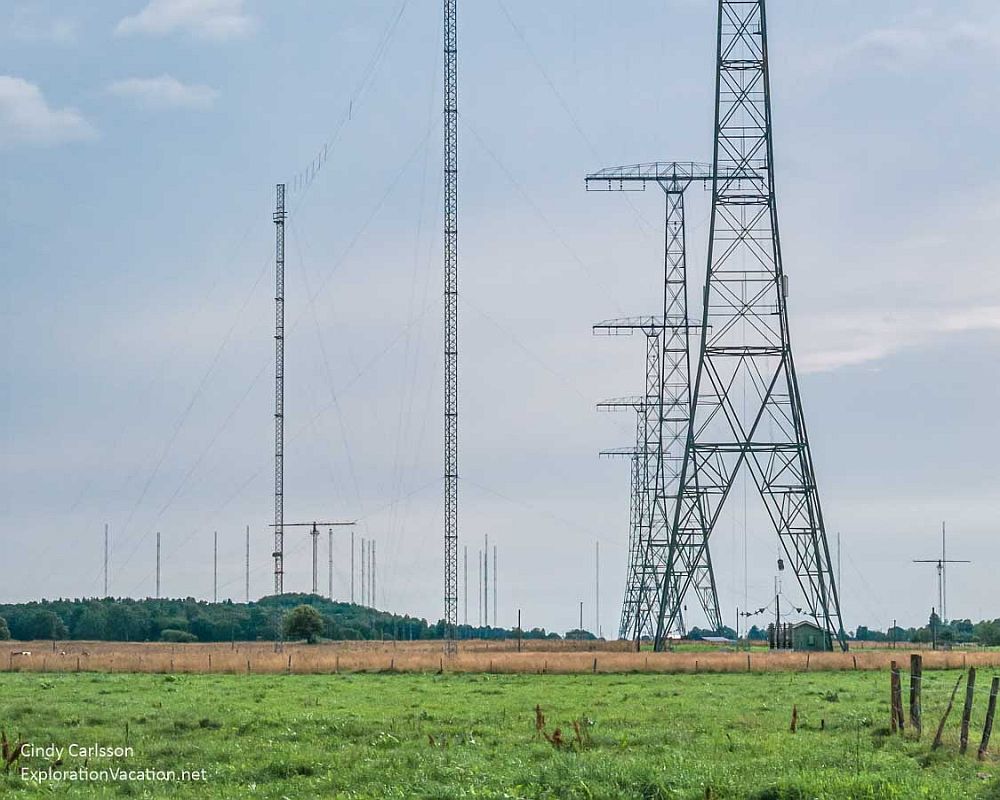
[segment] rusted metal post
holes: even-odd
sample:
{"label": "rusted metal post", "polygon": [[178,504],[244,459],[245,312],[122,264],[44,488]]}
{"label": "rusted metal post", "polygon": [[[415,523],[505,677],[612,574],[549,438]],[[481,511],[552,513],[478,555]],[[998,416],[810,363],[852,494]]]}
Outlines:
{"label": "rusted metal post", "polygon": [[966,694],[961,723],[960,746],[960,754],[965,754],[967,750],[968,744],[970,721],[974,698],[974,694],[976,679],[976,671],[975,667],[970,667],[968,674],[968,678],[966,686]]}
{"label": "rusted metal post", "polygon": [[980,746],[978,753],[978,760],[984,760],[988,749],[993,726],[996,709],[998,692],[1000,694],[1000,677],[994,677],[992,681],[989,699],[987,714]]}

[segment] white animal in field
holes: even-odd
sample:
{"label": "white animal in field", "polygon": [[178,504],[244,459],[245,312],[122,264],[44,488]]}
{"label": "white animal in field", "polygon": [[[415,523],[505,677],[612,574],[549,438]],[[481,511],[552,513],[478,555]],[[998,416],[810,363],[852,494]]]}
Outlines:
{"label": "white animal in field", "polygon": [[11,654],[13,656],[20,656],[31,657],[31,652],[29,651],[12,651]]}

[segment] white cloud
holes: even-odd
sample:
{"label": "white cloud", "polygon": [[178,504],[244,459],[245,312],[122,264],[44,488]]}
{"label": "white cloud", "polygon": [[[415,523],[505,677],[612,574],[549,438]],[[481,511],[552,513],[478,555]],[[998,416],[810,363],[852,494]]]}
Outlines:
{"label": "white cloud", "polygon": [[33,6],[17,6],[13,11],[9,28],[11,35],[19,41],[33,43],[69,44],[75,42],[78,37],[78,26],[75,20],[65,17],[46,17]]}
{"label": "white cloud", "polygon": [[165,74],[154,78],[132,78],[116,81],[109,85],[108,92],[119,97],[129,98],[148,108],[159,110],[174,108],[198,108],[202,109],[211,107],[218,93],[215,89],[204,85],[190,85],[182,83],[172,76]]}
{"label": "white cloud", "polygon": [[116,27],[116,34],[123,35],[138,34],[165,35],[177,32],[185,32],[199,38],[221,41],[250,35],[256,27],[256,21],[244,10],[244,0],[150,0],[146,6],[137,14],[123,18]]}
{"label": "white cloud", "polygon": [[0,75],[0,146],[11,146],[21,144],[52,145],[70,141],[90,139],[96,137],[96,131],[79,112],[71,108],[55,109],[50,107],[38,86],[20,78]]}
{"label": "white cloud", "polygon": [[900,61],[909,61],[940,57],[948,53],[969,52],[978,49],[995,52],[1000,46],[1000,26],[995,19],[945,21],[941,19],[918,15],[909,23],[872,30],[859,37],[846,48],[844,55],[850,57],[860,54],[872,54],[898,66]]}
{"label": "white cloud", "polygon": [[938,310],[927,309],[860,312],[817,316],[798,335],[802,356],[797,362],[803,373],[832,371],[842,368],[879,362],[904,349],[930,343],[949,335],[980,331],[1000,331],[1000,306],[984,306]]}

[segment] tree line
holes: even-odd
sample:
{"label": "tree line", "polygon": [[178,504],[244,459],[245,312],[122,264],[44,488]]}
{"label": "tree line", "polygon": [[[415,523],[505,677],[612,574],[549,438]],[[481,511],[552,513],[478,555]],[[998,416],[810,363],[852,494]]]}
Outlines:
{"label": "tree line", "polygon": [[[283,638],[284,618],[291,609],[303,604],[315,608],[323,622],[318,635],[325,639],[347,640],[395,639],[400,640],[442,639],[448,634],[444,621],[432,622],[407,615],[398,615],[350,603],[334,602],[320,596],[307,594],[287,594],[267,597],[251,603],[209,602],[193,599],[149,599],[107,598],[46,600],[14,604],[0,604],[0,639],[118,641],[132,642],[163,641],[185,642],[271,641]],[[495,627],[476,627],[465,625],[457,627],[458,638],[502,639],[515,636],[516,631]],[[557,634],[537,628],[521,633],[524,638],[562,638]]]}

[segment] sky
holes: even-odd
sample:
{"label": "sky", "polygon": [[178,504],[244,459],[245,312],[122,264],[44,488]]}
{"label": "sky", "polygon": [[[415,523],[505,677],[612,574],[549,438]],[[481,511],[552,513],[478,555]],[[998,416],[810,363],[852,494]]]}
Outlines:
{"label": "sky", "polygon": [[[354,536],[377,542],[377,606],[437,620],[442,614],[442,393],[441,8],[432,1],[107,0],[101,3],[8,0],[0,27],[0,242],[4,253],[0,371],[0,513],[3,517],[1,602],[103,593],[103,531],[111,529],[110,593],[140,597],[154,593],[156,531],[162,532],[164,595],[212,599],[212,533],[219,532],[219,597],[244,600],[244,534],[249,525],[252,597],[272,592],[274,185],[288,182],[285,520],[358,520]],[[1000,225],[1000,171],[990,133],[1000,122],[995,76],[1000,65],[1000,10],[989,0],[770,0],[768,8],[777,185],[792,338],[818,483],[840,580],[846,627],[923,623],[938,600],[934,568],[911,560],[936,557],[947,520],[950,557],[972,560],[949,570],[947,613],[951,618],[997,618],[999,405],[1000,283],[994,238]],[[632,443],[633,419],[595,411],[597,401],[642,390],[643,338],[595,338],[590,325],[608,317],[654,313],[659,303],[663,201],[659,193],[587,193],[582,177],[602,167],[659,160],[711,159],[716,5],[709,0],[584,1],[482,0],[459,8],[460,152],[460,538],[469,553],[468,621],[478,622],[477,559],[485,535],[498,550],[498,624],[565,630],[578,625],[617,633],[628,536],[628,465],[597,453]],[[737,491],[711,540],[724,618],[771,603],[778,546],[750,489]],[[692,286],[703,282],[710,198],[694,188],[687,199]],[[310,589],[309,536],[294,528],[286,532],[286,590]],[[350,598],[350,535],[342,528],[334,540],[335,597]],[[787,579],[781,592],[794,607],[797,594]],[[319,570],[326,589],[326,535]]]}

